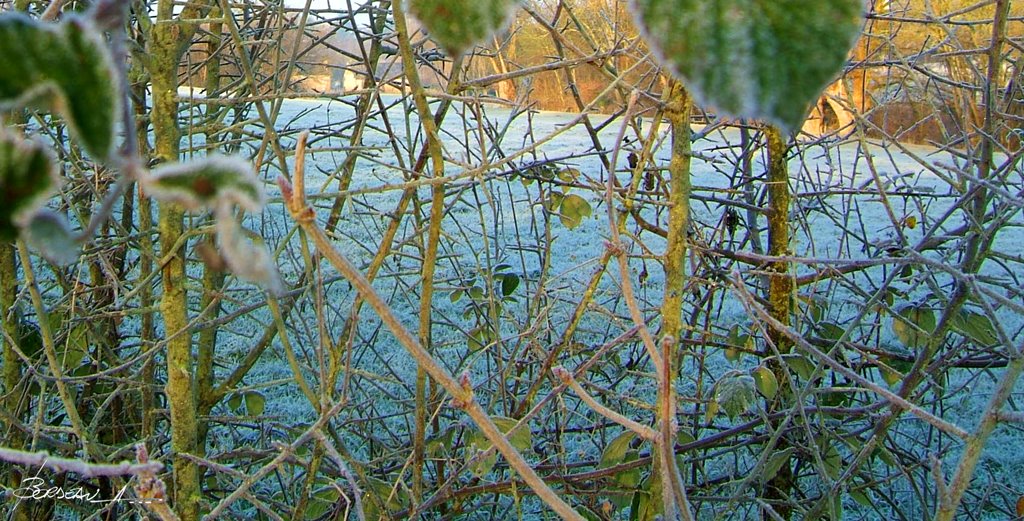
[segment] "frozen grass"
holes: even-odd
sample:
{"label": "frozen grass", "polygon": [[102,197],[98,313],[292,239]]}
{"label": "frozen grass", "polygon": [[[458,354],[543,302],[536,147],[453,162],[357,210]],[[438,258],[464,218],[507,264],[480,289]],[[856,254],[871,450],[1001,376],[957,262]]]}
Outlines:
{"label": "frozen grass", "polygon": [[[454,373],[468,371],[494,414],[509,414],[493,377],[502,357],[527,350],[537,311],[527,306],[543,281],[545,296],[555,304],[546,310],[542,328],[560,332],[603,250],[607,232],[600,161],[581,126],[561,131],[578,116],[551,112],[514,116],[507,108],[488,107],[488,127],[505,139],[487,139],[472,118],[449,117],[443,129],[450,176],[483,163],[476,150],[488,150],[488,160],[506,155],[548,135],[562,132],[514,165],[563,157],[558,166],[581,171],[580,183],[593,189],[575,188],[593,206],[594,214],[573,231],[565,228],[539,204],[538,183],[528,185],[507,176],[455,182],[448,193],[461,192],[446,219],[435,301],[437,357]],[[800,195],[792,216],[796,256],[857,259],[876,256],[902,231],[913,245],[955,201],[955,189],[933,172],[950,172],[958,160],[928,147],[826,142],[803,145],[790,163],[791,187]],[[361,154],[351,188],[360,192],[349,201],[335,244],[358,265],[368,265],[401,191],[386,187],[403,181],[390,145],[408,156],[409,140],[420,138],[408,105],[386,96],[396,135],[370,130],[360,151],[339,151],[347,139],[332,136],[315,142],[307,162],[308,182],[320,223],[326,221],[336,187],[331,178],[348,152]],[[341,424],[375,418],[383,446],[399,447],[408,442],[415,365],[368,309],[362,312],[353,353],[353,408],[344,413]],[[449,295],[487,267],[502,263],[523,278],[522,288],[501,308],[502,345],[474,351],[464,341],[474,322],[463,315],[469,299],[452,302]],[[712,132],[696,144],[692,173],[695,193],[729,199],[735,194],[737,129]],[[245,382],[259,389],[261,382],[281,382],[268,389],[267,418],[293,425],[314,421],[314,413],[294,384],[278,340]],[[398,235],[400,259],[389,259],[375,284],[410,329],[415,330],[418,304],[416,250],[406,241],[418,234],[409,218]],[[292,228],[273,180],[281,170],[271,161],[264,172],[272,204],[261,214],[247,217],[247,224],[281,252],[280,265],[286,279],[293,282],[304,269],[297,237],[281,244]],[[1001,371],[953,370],[945,387],[949,391],[939,414],[969,429],[976,423]],[[1000,485],[1020,490],[1024,485],[1024,457],[1018,449],[1023,439],[1020,430],[1003,426],[989,443],[975,489],[981,494]],[[801,292],[822,294],[825,319],[844,327],[887,273],[882,267],[852,275],[850,286],[824,282]],[[282,136],[308,128],[336,131],[354,116],[348,106],[327,100],[285,100],[279,119]],[[604,276],[595,302],[609,310],[585,315],[576,340],[594,347],[629,325],[608,315],[625,315],[616,276]],[[938,437],[918,420],[906,416],[894,430],[893,440],[907,439],[907,449],[923,459],[941,451],[947,470],[957,463],[960,447]],[[218,351],[228,360],[240,358],[271,319],[259,310],[220,332]],[[313,346],[322,341],[316,332],[315,301],[307,296],[290,317],[291,341],[310,368],[317,366]],[[325,326],[335,341],[353,300],[351,288],[343,281],[324,285]],[[711,243],[721,238],[722,207],[715,202],[693,202],[694,240]],[[634,276],[645,270],[647,278],[638,290],[650,317],[660,301],[664,280],[656,261],[633,258]],[[582,432],[563,437],[567,461],[596,461],[608,440]],[[649,420],[650,414],[628,400],[652,402],[653,390],[640,379],[619,386],[615,404],[629,416]],[[727,291],[713,314],[714,329],[723,335],[734,323],[748,327],[751,321],[735,299]],[[932,274],[900,282],[910,302],[948,284],[950,278]],[[702,365],[711,380],[734,367],[748,368],[756,362],[749,358],[732,364],[718,352],[710,352]],[[860,326],[881,349],[902,350],[885,316],[880,327]],[[1020,217],[998,236],[993,248],[1013,252],[1023,239]],[[893,496],[914,504],[918,499],[909,482],[930,489],[933,484],[915,479],[894,484]],[[865,154],[870,154],[898,222],[893,223],[877,191]],[[708,472],[751,465],[748,457],[722,459],[707,467]],[[1022,317],[1002,311],[1003,326],[1021,341]],[[540,281],[543,257],[523,246],[549,246],[552,254],[546,278]],[[359,458],[370,460],[380,455],[363,440],[348,448]],[[991,261],[982,268],[981,275],[1005,280],[1007,267]],[[925,254],[938,262],[956,263],[960,252],[937,250]],[[682,398],[694,398],[698,388],[694,377],[678,382]],[[644,246],[656,254],[663,249],[663,241],[649,233],[643,236]],[[600,131],[603,143],[613,143],[620,123],[614,122]],[[593,421],[595,417],[582,410],[570,413],[570,422]],[[624,152],[618,165],[620,182],[629,183]],[[537,226],[553,218],[550,243]],[[234,283],[239,290],[237,307],[249,302],[246,289]],[[756,156],[753,170],[756,177],[763,171],[764,157]],[[656,164],[668,162],[664,146],[654,154]],[[901,220],[913,215],[921,224],[909,229]],[[254,444],[267,442],[253,431],[244,437]],[[568,352],[562,362],[572,366],[580,355]],[[850,502],[850,513],[872,514]],[[633,354],[623,351],[615,355],[624,363]],[[657,221],[656,210],[646,209],[644,216]],[[427,201],[430,192],[423,188],[418,197]],[[809,273],[810,267],[798,267],[797,275]],[[334,273],[323,263],[325,277]],[[488,173],[509,172],[506,166]],[[681,410],[694,409],[688,400]],[[716,425],[729,425],[723,416]]]}

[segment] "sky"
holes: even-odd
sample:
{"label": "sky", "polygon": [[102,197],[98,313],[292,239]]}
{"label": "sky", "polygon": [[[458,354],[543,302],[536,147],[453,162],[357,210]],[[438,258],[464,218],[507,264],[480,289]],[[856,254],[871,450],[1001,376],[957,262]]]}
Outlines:
{"label": "sky", "polygon": [[[345,10],[349,8],[349,2],[346,0],[312,0],[310,3],[311,10],[329,9],[340,10]],[[285,7],[301,9],[306,6],[306,0],[284,0]],[[351,0],[351,7],[355,9],[364,4],[367,0]],[[364,25],[368,22],[364,14],[356,17],[357,24]]]}
{"label": "sky", "polygon": [[[346,9],[349,3],[345,0],[312,0],[311,5],[311,9],[324,9],[328,8],[339,9]],[[285,0],[285,5],[288,7],[301,8],[305,6],[306,0]],[[362,4],[367,0],[352,0],[352,5],[354,8]]]}

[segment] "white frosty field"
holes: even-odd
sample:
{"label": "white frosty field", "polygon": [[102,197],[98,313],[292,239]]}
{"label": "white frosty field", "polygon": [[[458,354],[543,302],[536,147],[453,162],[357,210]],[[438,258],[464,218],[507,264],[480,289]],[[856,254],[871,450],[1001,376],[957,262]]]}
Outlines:
{"label": "white frosty field", "polygon": [[[496,393],[483,379],[496,370],[488,349],[470,351],[464,339],[474,320],[463,315],[469,297],[454,302],[448,297],[484,266],[505,263],[523,282],[501,312],[502,353],[522,353],[537,326],[558,336],[604,250],[609,223],[600,190],[605,178],[590,138],[582,126],[566,127],[579,116],[559,113],[514,114],[507,108],[487,106],[487,128],[481,128],[464,106],[455,105],[443,125],[449,177],[484,164],[477,150],[487,150],[487,162],[509,156],[532,142],[546,141],[533,152],[509,162],[519,166],[547,159],[559,159],[560,168],[574,168],[582,174],[573,193],[586,197],[594,214],[570,231],[553,216],[550,240],[543,237],[544,210],[538,199],[538,184],[485,176],[510,171],[510,166],[497,167],[476,178],[463,178],[450,185],[449,213],[445,222],[435,304],[438,357],[455,374],[468,369],[475,382]],[[795,255],[816,258],[864,259],[874,257],[896,240],[898,227],[914,245],[957,198],[950,185],[939,176],[958,166],[958,160],[927,146],[882,144],[869,139],[866,149],[856,142],[804,144],[790,162],[791,187],[798,195],[792,217]],[[419,135],[409,106],[392,97],[384,100],[397,104],[389,111],[395,142],[377,128],[368,130],[351,188],[356,193],[346,206],[335,244],[359,266],[368,266],[401,193],[402,179],[392,145],[405,155],[400,164],[409,169],[408,140]],[[297,130],[316,129],[307,162],[307,185],[321,224],[327,220],[338,184],[330,178],[346,158],[347,137],[324,137],[328,132],[348,134],[353,109],[334,100],[292,100],[284,103],[276,125],[286,149],[292,147]],[[362,408],[345,414],[353,420],[369,414],[385,417],[409,408],[416,368],[367,307],[362,313],[353,375]],[[691,175],[696,196],[740,200],[735,169],[739,130],[714,131],[696,143]],[[259,389],[269,383],[266,413],[292,424],[311,421],[315,415],[296,387],[278,341],[245,382]],[[415,332],[418,302],[416,259],[416,223],[408,217],[396,240],[402,260],[387,262],[375,284]],[[1024,494],[1024,438],[1019,428],[1001,427],[990,441],[975,487],[980,494],[1008,489]],[[262,172],[272,202],[262,215],[248,217],[247,225],[265,238],[269,246],[280,250],[281,272],[289,282],[305,270],[300,247],[273,182],[280,170],[270,159]],[[864,297],[856,291],[871,293],[892,268],[876,267],[850,277],[851,286],[825,282],[801,288],[801,293],[825,295],[825,318],[845,328]],[[1002,370],[953,372],[947,390],[962,386],[940,415],[972,430]],[[630,327],[608,315],[625,316],[616,270],[601,282],[595,310],[586,315],[576,339],[592,347]],[[642,247],[632,244],[634,277],[644,309],[655,325],[664,282],[658,263],[642,255],[662,253],[664,240],[645,232]],[[268,313],[256,312],[232,323],[220,336],[219,353],[243,355],[270,322]],[[694,239],[698,244],[720,242],[724,209],[718,202],[693,200]],[[312,348],[318,340],[312,299],[307,297],[292,313],[292,341],[316,367]],[[329,334],[338,336],[354,296],[345,282],[328,283],[324,303]],[[752,321],[727,289],[713,308],[713,330],[722,336],[736,323],[748,328]],[[1024,254],[1024,223],[1019,216],[997,238],[993,248],[1018,255]],[[930,281],[903,281],[907,302],[919,300],[950,280],[939,275]],[[607,440],[575,435],[572,442],[580,460],[596,460]],[[706,368],[713,378],[734,367],[749,368],[756,362],[749,358],[733,364],[711,349]],[[894,436],[921,437],[935,434],[919,421],[906,415]],[[890,319],[883,317],[874,340],[880,348],[903,349],[890,331]],[[1001,311],[1003,326],[1020,343],[1024,326],[1020,316]],[[251,289],[234,281],[227,312],[245,305]],[[541,273],[545,273],[543,292],[553,303],[540,318],[529,302],[538,294]],[[885,183],[895,224],[877,192],[867,154],[881,181]],[[617,120],[599,131],[603,146],[612,148],[621,125]],[[935,445],[930,450],[943,450],[946,470],[954,468],[961,452],[955,444],[951,448]],[[957,251],[929,251],[925,255],[941,263],[956,263]],[[629,184],[627,157],[630,144],[619,155],[619,181]],[[692,398],[696,388],[691,374],[679,380],[680,395]],[[549,268],[530,246],[548,242],[552,251]],[[994,262],[985,265],[981,275],[1007,277],[1006,267]],[[408,417],[396,415],[384,421],[398,433],[408,428]],[[651,399],[651,389],[627,387],[624,393],[637,400]],[[908,481],[898,483],[907,501],[917,501]],[[654,153],[655,163],[667,164],[667,145]],[[760,151],[754,161],[755,180],[764,170]],[[428,206],[430,189],[420,188],[418,195]],[[567,367],[580,362],[580,357],[566,354]],[[1015,405],[1024,397],[1024,385],[1018,384]],[[916,444],[909,448],[926,458],[928,451]],[[656,221],[656,211],[648,207],[643,216]],[[904,224],[910,215],[920,223],[912,228]],[[732,244],[738,244],[745,234],[741,226]],[[608,116],[595,115],[592,120],[600,126]],[[712,431],[688,427],[699,437]],[[957,216],[946,229],[964,224]],[[1019,167],[1011,181],[1022,183]],[[323,262],[325,278],[335,273]],[[802,266],[796,275],[810,273],[812,268]],[[506,414],[499,402],[494,414]],[[728,269],[749,269],[737,263]],[[644,120],[644,133],[653,122]],[[688,400],[682,410],[693,410]]]}

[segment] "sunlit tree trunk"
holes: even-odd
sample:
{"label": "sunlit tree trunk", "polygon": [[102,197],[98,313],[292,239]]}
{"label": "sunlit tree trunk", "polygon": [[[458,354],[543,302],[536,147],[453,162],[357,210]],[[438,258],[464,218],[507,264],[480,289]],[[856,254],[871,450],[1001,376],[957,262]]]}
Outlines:
{"label": "sunlit tree trunk", "polygon": [[[198,521],[201,492],[199,468],[183,455],[198,453],[199,423],[193,373],[192,335],[188,328],[188,301],[185,266],[186,259],[183,223],[184,210],[176,205],[161,202],[158,221],[160,255],[168,260],[161,268],[163,291],[160,304],[167,344],[167,380],[165,391],[170,416],[171,436],[171,450],[174,455],[172,495],[175,509],[182,521]],[[162,162],[177,162],[180,155],[177,93],[179,60],[195,31],[194,25],[174,21],[172,0],[159,0],[156,22],[153,26],[149,42],[150,74],[153,97],[151,117],[154,139],[154,156]],[[191,2],[179,16],[185,19],[194,19],[202,14]]]}
{"label": "sunlit tree trunk", "polygon": [[[768,159],[767,186],[769,207],[767,211],[768,229],[768,255],[778,257],[790,256],[790,229],[789,216],[791,201],[787,160],[786,156],[788,149],[786,138],[780,129],[768,125],[764,130],[768,146]],[[774,261],[768,268],[768,312],[784,326],[789,326],[795,289],[788,261]],[[787,504],[795,485],[793,470],[790,462],[786,460],[772,479],[768,481],[765,498],[782,518],[789,519],[793,510]],[[779,394],[768,406],[769,413],[785,408],[786,404],[788,374],[781,360],[776,359],[772,365],[779,387]],[[781,332],[775,329],[769,329],[769,340],[781,354],[790,353],[792,342]],[[775,451],[782,451],[790,447],[784,435],[776,446]],[[772,421],[772,427],[779,428],[780,421]],[[763,519],[771,519],[771,515],[766,513]]]}
{"label": "sunlit tree trunk", "polygon": [[654,458],[654,473],[661,476],[661,491],[655,491],[651,501],[659,500],[676,513],[668,519],[690,519],[679,470],[675,464],[674,452],[676,424],[676,395],[674,386],[677,342],[682,331],[682,312],[685,288],[687,283],[686,261],[688,234],[690,226],[691,166],[691,128],[690,121],[693,104],[692,98],[679,82],[673,80],[669,86],[665,114],[671,124],[672,152],[670,163],[669,217],[667,243],[663,259],[665,278],[664,298],[661,307],[662,324],[661,337],[674,339],[670,342],[662,341],[662,376],[660,380],[656,409],[661,432],[659,443],[667,446],[660,449],[673,456],[665,461],[661,458]]}

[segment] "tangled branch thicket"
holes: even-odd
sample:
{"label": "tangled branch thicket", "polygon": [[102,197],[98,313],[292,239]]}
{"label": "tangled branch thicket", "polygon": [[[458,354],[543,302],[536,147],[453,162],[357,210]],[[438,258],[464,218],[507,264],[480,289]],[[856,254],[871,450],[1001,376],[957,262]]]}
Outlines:
{"label": "tangled branch thicket", "polygon": [[[62,267],[46,262],[20,243],[0,245],[3,365],[0,413],[5,519],[91,518],[434,519],[588,518],[807,519],[1011,519],[1022,515],[1024,415],[1019,377],[1024,367],[1024,169],[1024,4],[1001,0],[872,0],[863,33],[844,72],[818,102],[802,132],[790,136],[760,122],[727,119],[695,101],[651,56],[624,0],[538,0],[525,2],[511,26],[462,58],[445,57],[398,1],[135,1],[128,24],[128,87],[142,156],[153,164],[221,152],[247,156],[264,182],[270,205],[242,221],[275,255],[286,289],[273,297],[225,272],[211,216],[156,206],[138,189],[127,190],[76,263]],[[116,182],[115,174],[85,159],[59,118],[31,111],[9,115],[7,121],[56,145],[64,183],[52,208],[86,224]],[[50,485],[113,497],[143,468],[146,487],[125,494],[167,499],[174,512],[147,504],[24,499],[23,481],[38,474]],[[89,3],[14,1],[0,7],[31,12],[84,10]],[[111,473],[112,464],[134,459],[139,443],[166,466],[161,475],[146,460]]]}

